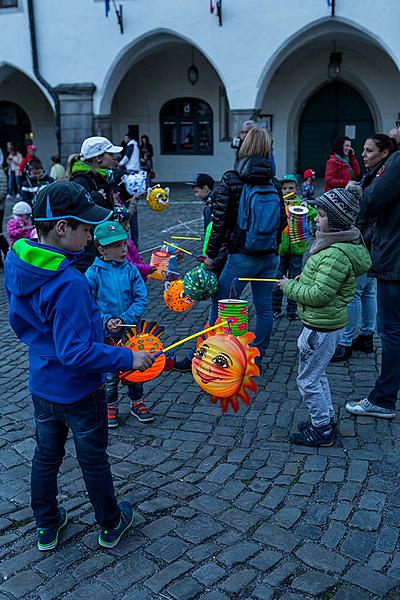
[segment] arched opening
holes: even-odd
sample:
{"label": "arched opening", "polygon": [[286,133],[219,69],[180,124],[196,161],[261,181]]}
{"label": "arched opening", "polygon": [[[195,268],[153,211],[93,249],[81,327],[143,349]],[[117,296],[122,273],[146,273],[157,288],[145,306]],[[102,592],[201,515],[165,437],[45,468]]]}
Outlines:
{"label": "arched opening", "polygon": [[24,151],[24,146],[30,141],[37,145],[38,154],[45,167],[49,166],[51,155],[56,153],[57,147],[55,132],[55,122],[53,110],[46,96],[37,84],[29,77],[11,65],[3,63],[0,68],[0,140],[3,151],[7,142],[11,141],[16,144],[20,151]]}
{"label": "arched opening", "polygon": [[[360,140],[367,129],[367,136],[371,129],[385,131],[393,127],[397,112],[395,99],[400,93],[400,80],[398,67],[379,39],[358,28],[356,24],[337,19],[326,19],[311,25],[283,45],[269,62],[260,79],[257,106],[262,114],[271,114],[273,121],[274,154],[279,175],[302,169],[303,165],[317,169],[321,175],[321,163],[327,160],[331,142],[337,129],[344,133],[342,125],[356,126],[356,148],[360,149]],[[333,134],[325,134],[329,141],[315,135],[314,141],[306,132],[307,126],[321,130],[315,121],[331,120],[320,114],[324,102],[328,103],[322,109],[325,114],[343,94],[346,113],[338,116],[346,121],[332,128]],[[338,52],[342,52],[342,62],[336,88],[328,78],[328,64],[334,41]],[[316,115],[308,115],[307,108],[310,97],[317,93],[316,105],[321,104]],[[324,88],[333,90],[333,98],[326,94],[325,101],[318,96]],[[354,122],[356,109],[361,111],[363,124]],[[315,155],[318,146],[318,161],[316,165],[308,163]],[[312,143],[312,155],[306,145]]]}
{"label": "arched opening", "polygon": [[[141,46],[129,48],[118,64],[119,78],[117,84],[114,77],[109,79],[109,86],[113,86],[109,123],[113,139],[119,142],[128,130],[136,131],[139,136],[148,135],[154,150],[154,167],[158,181],[186,181],[192,179],[194,173],[202,171],[209,173],[216,178],[232,164],[232,155],[229,140],[229,107],[224,85],[216,70],[203,53],[184,39],[166,32],[160,32],[142,40]],[[193,85],[188,77],[188,70],[193,62],[198,70],[198,79]],[[111,94],[108,86],[103,92],[106,100]],[[100,102],[100,110],[106,110],[106,102]]]}
{"label": "arched opening", "polygon": [[332,142],[336,136],[342,136],[346,135],[352,139],[352,144],[357,156],[361,155],[363,144],[367,136],[374,131],[374,122],[371,112],[367,103],[360,93],[351,86],[341,81],[334,81],[324,85],[313,94],[302,111],[299,124],[298,151],[297,171],[301,173],[307,168],[312,168],[316,171],[317,177],[323,177],[326,163]]}
{"label": "arched opening", "polygon": [[208,103],[197,98],[188,97],[170,100],[163,105],[160,112],[160,127],[161,149],[161,154],[191,154],[196,155],[213,154],[213,115],[212,110]]}
{"label": "arched opening", "polygon": [[21,151],[24,151],[26,146],[31,140],[31,125],[29,117],[23,109],[17,103],[6,101],[0,101],[0,146],[5,156],[7,142],[11,142],[15,146]]}

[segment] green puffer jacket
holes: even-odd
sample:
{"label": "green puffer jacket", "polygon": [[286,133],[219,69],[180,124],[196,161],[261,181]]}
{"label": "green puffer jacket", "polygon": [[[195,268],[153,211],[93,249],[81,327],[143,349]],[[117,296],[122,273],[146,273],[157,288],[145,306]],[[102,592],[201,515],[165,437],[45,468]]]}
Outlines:
{"label": "green puffer jacket", "polygon": [[371,266],[371,260],[368,252],[364,245],[355,243],[336,243],[310,256],[305,265],[299,281],[291,280],[285,285],[283,292],[288,298],[296,301],[300,318],[306,327],[328,330],[335,330],[343,328],[347,323],[348,319],[347,304],[353,299],[356,288],[356,278],[366,272]]}

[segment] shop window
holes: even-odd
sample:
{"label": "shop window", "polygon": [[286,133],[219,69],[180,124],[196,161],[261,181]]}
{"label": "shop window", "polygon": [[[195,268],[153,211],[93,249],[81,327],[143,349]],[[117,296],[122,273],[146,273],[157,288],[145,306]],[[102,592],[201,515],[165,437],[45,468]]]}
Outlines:
{"label": "shop window", "polygon": [[194,98],[178,98],[164,103],[160,113],[161,154],[189,154],[200,155],[204,154],[209,155],[213,154],[213,116],[211,107],[205,101]]}

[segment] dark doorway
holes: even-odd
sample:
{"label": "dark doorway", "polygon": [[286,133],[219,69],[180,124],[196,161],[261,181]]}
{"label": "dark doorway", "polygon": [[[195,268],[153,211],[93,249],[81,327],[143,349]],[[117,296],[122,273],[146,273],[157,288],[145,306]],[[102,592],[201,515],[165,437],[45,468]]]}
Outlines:
{"label": "dark doorway", "polygon": [[335,137],[339,135],[347,135],[352,139],[352,143],[359,161],[361,160],[362,147],[367,136],[374,131],[374,124],[371,112],[365,100],[354,88],[340,81],[336,81],[327,84],[320,88],[308,101],[303,111],[300,119],[298,153],[298,172],[302,173],[306,168],[312,168],[316,171],[317,177],[324,177],[325,165],[329,155],[329,149]]}
{"label": "dark doorway", "polygon": [[18,105],[12,102],[4,101],[0,101],[0,146],[6,156],[6,148],[7,142],[11,142],[17,147],[20,152],[24,153],[27,144],[31,142],[30,136],[31,130],[31,124],[29,118],[23,109]]}

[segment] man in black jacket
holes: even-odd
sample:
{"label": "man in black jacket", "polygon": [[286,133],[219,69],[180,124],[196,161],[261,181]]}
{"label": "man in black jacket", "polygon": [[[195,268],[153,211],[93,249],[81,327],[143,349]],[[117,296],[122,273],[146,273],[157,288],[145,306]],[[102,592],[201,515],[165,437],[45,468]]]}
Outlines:
{"label": "man in black jacket", "polygon": [[400,387],[400,226],[400,151],[397,151],[388,159],[365,192],[361,214],[365,218],[377,218],[371,254],[373,264],[370,275],[377,278],[378,324],[378,332],[382,340],[382,358],[381,373],[368,397],[357,402],[346,403],[346,409],[352,414],[363,416],[372,416],[389,419],[394,418],[397,398]]}

